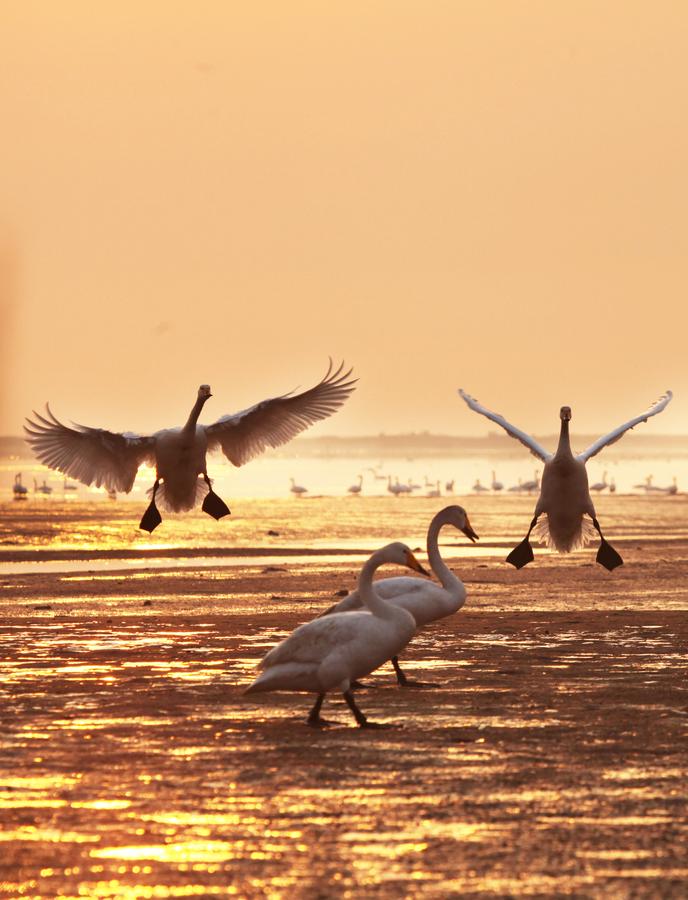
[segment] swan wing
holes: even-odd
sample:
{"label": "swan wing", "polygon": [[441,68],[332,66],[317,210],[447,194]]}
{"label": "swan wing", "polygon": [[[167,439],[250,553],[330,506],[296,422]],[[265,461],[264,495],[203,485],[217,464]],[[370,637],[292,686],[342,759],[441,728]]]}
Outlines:
{"label": "swan wing", "polygon": [[500,426],[512,437],[516,439],[526,446],[532,454],[544,462],[551,458],[552,454],[545,450],[529,435],[511,424],[500,415],[489,410],[481,404],[474,398],[461,389],[459,389],[459,394],[472,410],[486,417]]}
{"label": "swan wing", "polygon": [[619,440],[626,432],[642,422],[646,422],[649,418],[659,413],[664,410],[671,400],[673,396],[672,392],[669,390],[659,398],[644,412],[618,427],[606,435],[600,438],[578,456],[578,459],[584,462],[594,456],[607,446]]}
{"label": "swan wing", "polygon": [[289,636],[269,651],[259,664],[259,669],[265,669],[276,665],[293,662],[318,664],[333,650],[345,644],[359,640],[364,633],[366,622],[372,618],[372,614],[365,609],[315,619],[300,626]]}
{"label": "swan wing", "polygon": [[153,437],[144,437],[131,433],[117,433],[72,423],[72,427],[66,426],[57,419],[46,403],[46,416],[33,412],[34,419],[27,418],[24,428],[26,439],[38,459],[45,465],[85,484],[122,492],[130,492],[139,466],[146,460],[154,464],[155,456],[155,443]]}
{"label": "swan wing", "polygon": [[356,380],[350,378],[352,369],[345,371],[343,363],[335,370],[331,360],[328,371],[322,380],[312,388],[299,394],[291,393],[263,401],[241,412],[223,417],[206,428],[209,451],[220,446],[226,457],[236,466],[242,466],[269,447],[275,448],[287,442],[316,422],[326,418],[336,412],[353,391]]}

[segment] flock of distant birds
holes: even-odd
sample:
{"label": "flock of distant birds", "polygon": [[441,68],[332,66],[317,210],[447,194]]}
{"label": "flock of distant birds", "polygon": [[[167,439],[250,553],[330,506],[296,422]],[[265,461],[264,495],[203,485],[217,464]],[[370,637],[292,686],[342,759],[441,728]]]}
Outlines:
{"label": "flock of distant birds", "polygon": [[[46,406],[46,414],[27,419],[25,435],[40,462],[70,478],[111,491],[131,491],[139,466],[146,463],[155,467],[156,477],[139,527],[151,533],[162,521],[156,502],[173,511],[190,510],[202,501],[202,510],[218,520],[231,511],[213,490],[206,466],[206,452],[219,448],[234,465],[241,466],[267,448],[282,445],[312,424],[333,414],[353,392],[355,383],[342,364],[334,370],[331,362],[325,377],[310,390],[269,399],[204,427],[197,420],[211,393],[208,385],[201,385],[186,423],[181,428],[165,429],[146,436],[78,425],[66,426]],[[407,545],[395,541],[374,553],[361,569],[357,590],[321,616],[302,625],[265,655],[249,693],[278,690],[304,691],[317,694],[307,722],[313,726],[326,725],[320,713],[327,692],[340,691],[359,726],[372,726],[353,698],[359,680],[390,659],[400,684],[409,684],[398,663],[398,655],[421,626],[458,610],[465,602],[466,588],[441,560],[437,543],[439,530],[450,523],[473,541],[478,539],[462,506],[449,506],[434,517],[428,529],[427,546],[429,562],[441,585],[409,577],[384,579],[373,583],[373,575],[382,564],[395,563],[429,576]],[[533,530],[542,542],[563,553],[585,545],[597,534],[601,538],[596,560],[610,572],[624,561],[603,536],[590,493],[614,489],[613,481],[588,485],[586,462],[639,423],[661,412],[673,398],[670,390],[643,412],[619,426],[577,455],[572,451],[569,436],[570,406],[560,407],[560,436],[555,452],[547,451],[534,439],[460,389],[459,393],[470,409],[496,423],[544,463],[544,470],[530,482],[521,482],[508,490],[538,494],[533,517],[524,540],[508,554],[507,561],[519,569],[535,559],[529,539]],[[398,497],[423,488],[410,481],[405,485],[387,475],[387,490]],[[474,493],[505,490],[493,471],[491,489],[475,481]],[[427,497],[440,496],[440,482],[426,479]],[[28,493],[18,474],[14,482],[15,497],[22,498]],[[676,482],[668,489],[654,488],[650,475],[641,489],[676,493]],[[298,498],[308,492],[292,478],[290,491]],[[353,496],[362,494],[363,475],[348,490]],[[36,492],[51,493],[45,480]],[[375,480],[386,477],[372,469]],[[455,482],[448,482],[444,489],[453,490]]]}

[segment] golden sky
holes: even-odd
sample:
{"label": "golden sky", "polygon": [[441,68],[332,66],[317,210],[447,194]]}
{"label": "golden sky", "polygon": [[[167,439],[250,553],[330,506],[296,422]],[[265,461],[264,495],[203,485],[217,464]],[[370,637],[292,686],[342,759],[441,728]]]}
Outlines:
{"label": "golden sky", "polygon": [[0,434],[19,434],[22,416],[49,399],[56,414],[96,426],[143,431],[184,423],[200,382],[210,382],[214,395],[203,414],[206,421],[321,377],[330,355],[354,365],[361,385],[344,410],[317,431],[335,434],[429,430],[447,433],[485,433],[489,426],[457,398],[459,385],[531,432],[555,432],[560,404],[573,406],[573,430],[602,433],[641,410],[670,386],[677,395],[668,410],[646,427],[659,432],[688,432],[687,289],[688,277],[688,4],[681,2],[489,2],[376,0],[365,2],[39,2],[4,0],[0,33],[0,97],[3,161],[0,171],[0,371],[4,379]]}

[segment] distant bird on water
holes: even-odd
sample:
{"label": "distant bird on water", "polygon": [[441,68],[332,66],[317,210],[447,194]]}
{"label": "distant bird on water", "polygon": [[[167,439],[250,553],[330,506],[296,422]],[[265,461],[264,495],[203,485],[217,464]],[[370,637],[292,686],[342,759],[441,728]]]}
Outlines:
{"label": "distant bird on water", "polygon": [[343,371],[343,364],[334,370],[331,362],[325,377],[311,389],[298,394],[290,393],[262,401],[243,411],[225,416],[206,426],[197,424],[200,413],[211,394],[209,385],[201,385],[194,405],[184,426],[158,431],[149,436],[114,432],[80,425],[66,426],[55,417],[47,405],[47,417],[34,413],[35,420],[28,418],[25,427],[26,438],[39,460],[46,465],[86,484],[126,493],[131,490],[139,467],[145,463],[156,466],[156,479],[151,491],[151,502],[140,522],[140,528],[152,532],[162,520],[156,505],[156,497],[164,508],[175,511],[191,510],[203,497],[202,510],[218,520],[231,511],[213,490],[207,473],[206,456],[208,451],[220,449],[235,466],[244,465],[267,448],[283,445],[311,425],[335,413],[354,390],[355,380],[350,378],[351,370]]}
{"label": "distant bird on water", "polygon": [[590,490],[593,491],[599,492],[603,491],[609,487],[609,483],[607,481],[607,473],[606,470],[603,474],[602,481],[594,483],[590,485]]}
{"label": "distant bird on water", "polygon": [[[673,398],[669,390],[646,410],[599,439],[582,453],[574,456],[570,445],[569,428],[571,409],[567,405],[560,408],[561,423],[559,443],[555,454],[547,452],[529,435],[507,422],[502,416],[488,410],[462,390],[458,392],[470,408],[493,421],[526,446],[530,452],[545,463],[540,494],[526,538],[507,556],[507,561],[519,569],[534,559],[529,540],[530,533],[538,525],[537,536],[559,552],[567,552],[586,545],[594,535],[589,523],[582,518],[586,514],[591,518],[593,526],[601,538],[601,543],[596,560],[610,571],[623,563],[622,558],[603,537],[589,492],[586,462],[607,446],[615,442],[636,425],[661,412]],[[545,518],[539,525],[538,520],[542,514]]]}
{"label": "distant bird on water", "polygon": [[22,474],[18,472],[15,476],[13,487],[13,491],[14,499],[26,499],[28,494],[28,489],[22,482]]}
{"label": "distant bird on water", "polygon": [[359,474],[358,477],[358,483],[352,485],[347,489],[349,493],[355,496],[360,495],[362,490],[362,486],[363,476]]}
{"label": "distant bird on water", "polygon": [[290,492],[294,494],[296,497],[300,497],[309,491],[306,487],[296,484],[295,480],[292,476],[290,479],[291,484],[290,488]]}

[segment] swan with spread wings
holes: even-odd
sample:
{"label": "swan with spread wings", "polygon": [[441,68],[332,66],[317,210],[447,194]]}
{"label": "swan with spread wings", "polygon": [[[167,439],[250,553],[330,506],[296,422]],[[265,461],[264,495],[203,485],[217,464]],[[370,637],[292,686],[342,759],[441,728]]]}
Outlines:
{"label": "swan with spread wings", "polygon": [[281,446],[316,422],[326,418],[338,410],[354,390],[356,380],[351,378],[351,369],[345,371],[343,362],[336,370],[331,361],[327,373],[313,388],[298,394],[290,393],[262,401],[243,411],[224,416],[206,427],[197,423],[206,401],[212,396],[208,384],[199,387],[196,401],[184,426],[158,431],[149,436],[115,432],[74,424],[70,427],[60,422],[46,405],[46,415],[34,414],[34,419],[28,418],[25,427],[26,439],[41,462],[69,477],[113,491],[128,493],[132,489],[138,469],[144,462],[156,468],[156,479],[150,492],[151,502],[140,522],[140,529],[152,532],[162,520],[155,499],[168,511],[190,511],[203,497],[202,510],[217,519],[229,514],[229,508],[213,490],[207,471],[206,456],[209,451],[220,449],[234,466],[244,465],[267,448]]}
{"label": "swan with spread wings", "polygon": [[[610,571],[623,563],[622,558],[603,537],[590,494],[586,469],[586,462],[606,447],[617,441],[629,430],[665,409],[673,396],[671,390],[665,393],[646,410],[599,439],[580,454],[574,455],[570,445],[569,424],[572,415],[570,407],[564,405],[560,410],[560,436],[556,453],[550,453],[528,434],[512,425],[500,415],[490,411],[460,388],[459,394],[471,409],[499,425],[512,437],[518,440],[545,464],[534,515],[525,539],[509,554],[506,560],[519,569],[535,558],[528,538],[533,530],[541,541],[560,552],[568,552],[586,545],[598,533],[601,541],[596,560]],[[592,524],[583,518],[586,514],[590,517]]]}

